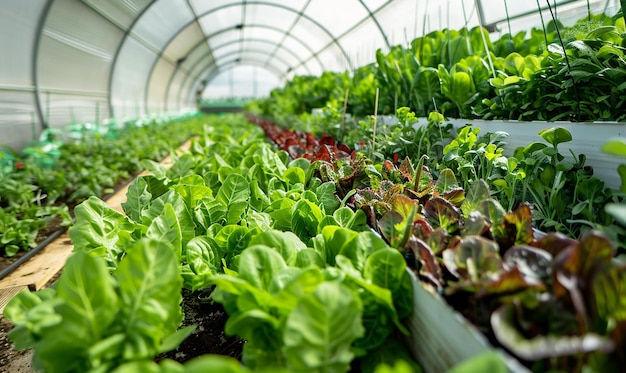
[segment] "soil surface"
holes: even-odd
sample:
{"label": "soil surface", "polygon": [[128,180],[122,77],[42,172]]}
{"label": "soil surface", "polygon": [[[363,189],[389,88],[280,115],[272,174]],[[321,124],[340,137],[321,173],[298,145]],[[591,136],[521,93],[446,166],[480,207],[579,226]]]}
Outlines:
{"label": "soil surface", "polygon": [[[204,300],[209,297],[207,292],[191,292],[183,289],[183,306],[185,317],[182,326],[196,325],[196,329],[177,349],[156,357],[156,361],[166,358],[172,359],[182,363],[195,357],[205,354],[214,354],[227,355],[240,360],[244,341],[239,338],[225,335],[224,328],[228,316],[221,305]],[[16,351],[7,334],[14,326],[3,317],[0,321],[0,373],[34,373],[31,363],[32,355],[32,350]]]}
{"label": "soil surface", "polygon": [[34,372],[31,365],[32,354],[32,350],[17,351],[8,337],[7,334],[14,326],[3,317],[0,321],[0,372],[13,373],[29,373]]}
{"label": "soil surface", "polygon": [[165,358],[169,358],[182,363],[195,357],[206,354],[216,354],[229,356],[241,360],[241,357],[244,341],[238,337],[234,336],[227,336],[224,331],[225,324],[228,318],[227,314],[219,303],[212,302],[209,297],[211,291],[197,292],[193,293],[183,288],[183,308],[185,317],[181,327],[192,325],[196,325],[196,329],[177,349],[159,356],[156,360],[158,361]]}
{"label": "soil surface", "polygon": [[[0,373],[34,373],[31,362],[32,358],[32,349],[19,351],[15,349],[13,344],[7,334],[14,326],[13,324],[3,317],[0,316]],[[55,282],[56,282],[61,273],[59,272],[49,280],[44,287],[49,287]]]}

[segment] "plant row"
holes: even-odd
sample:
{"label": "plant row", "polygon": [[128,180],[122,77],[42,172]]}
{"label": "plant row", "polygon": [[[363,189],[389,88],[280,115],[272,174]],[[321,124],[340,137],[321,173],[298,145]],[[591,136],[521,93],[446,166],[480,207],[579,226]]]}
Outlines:
{"label": "plant row", "polygon": [[[315,164],[305,159],[290,161],[286,152],[273,149],[258,127],[247,125],[242,117],[218,117],[192,142],[191,151],[176,157],[173,167],[167,170],[155,163],[148,164],[151,175],[139,177],[129,188],[123,215],[93,196],[75,208],[76,222],[69,232],[75,248],[54,288],[19,294],[6,307],[5,316],[17,326],[9,333],[17,348],[34,347],[33,367],[49,372],[153,372],[238,371],[346,372],[352,367],[371,373],[383,362],[378,371],[420,371],[397,338],[408,331],[400,321],[411,313],[413,304],[411,282],[403,255],[368,228],[365,212],[350,210],[337,198],[336,183],[320,180]],[[229,315],[224,331],[244,338],[243,367],[237,362],[213,356],[199,358],[183,365],[167,359],[157,364],[152,360],[159,353],[175,349],[194,327],[182,328],[181,291],[213,288],[211,299],[222,304]]]}
{"label": "plant row", "polygon": [[[350,74],[326,72],[319,77],[309,76],[297,76],[282,88],[272,91],[269,98],[249,103],[247,109],[263,116],[270,116],[282,124],[289,124],[301,114],[310,113],[313,108],[327,108],[341,112],[346,104],[347,112],[359,117],[375,113],[394,114],[399,107],[408,107],[419,116],[426,117],[431,111],[439,111],[448,117],[494,119],[596,121],[625,121],[626,115],[622,109],[626,103],[626,45],[624,20],[621,13],[612,18],[604,15],[586,17],[567,29],[555,21],[543,29],[533,29],[528,38],[525,31],[514,35],[506,34],[493,43],[487,31],[481,28],[435,31],[413,40],[409,46],[395,45],[386,55],[379,49],[376,54],[376,62],[359,68]],[[376,89],[380,97],[376,101]]]}
{"label": "plant row", "polygon": [[[534,371],[595,372],[617,372],[624,361],[623,329],[626,324],[626,264],[609,238],[598,230],[591,230],[577,240],[560,233],[541,233],[533,228],[533,209],[527,204],[519,204],[512,211],[503,207],[497,199],[502,194],[490,192],[490,186],[499,186],[492,176],[483,174],[492,167],[485,161],[500,156],[496,147],[483,143],[480,150],[462,148],[479,141],[471,127],[465,127],[449,145],[443,148],[444,158],[451,153],[456,157],[465,154],[483,161],[468,162],[477,173],[467,179],[467,164],[450,164],[457,173],[448,168],[433,170],[425,164],[425,156],[415,166],[407,157],[400,163],[388,161],[373,164],[365,157],[354,154],[350,157],[329,159],[325,154],[336,154],[332,146],[324,145],[330,152],[314,151],[321,156],[314,163],[322,180],[335,181],[339,195],[354,209],[366,213],[370,226],[378,231],[388,244],[408,256],[415,258],[413,268],[425,284],[443,295],[449,303],[482,330],[492,342],[504,347]],[[284,147],[306,147],[309,142],[304,135],[296,146],[298,132],[277,129],[267,122],[261,122],[268,134]],[[557,145],[568,138],[566,130],[555,128],[540,134],[549,145],[530,144],[530,148],[554,150],[546,153],[558,158]],[[606,149],[615,154],[626,155],[624,143],[615,142]],[[621,210],[623,224],[624,204],[613,204],[609,210],[613,212]]]}
{"label": "plant row", "polygon": [[[243,359],[246,368],[271,367],[272,371],[348,371],[353,357],[361,357],[361,369],[371,372],[372,360],[394,363],[400,347],[392,338],[404,329],[399,319],[409,314],[413,299],[404,268],[407,259],[422,281],[438,291],[491,338],[537,371],[616,371],[623,360],[624,293],[626,266],[615,254],[614,246],[600,231],[590,231],[578,241],[556,233],[538,236],[533,228],[532,210],[524,204],[508,212],[492,195],[486,182],[478,178],[465,187],[450,169],[432,170],[422,162],[373,162],[364,155],[303,133],[280,129],[267,122],[259,122],[269,136],[284,150],[306,157],[289,162],[286,152],[276,152],[248,132],[235,134],[233,124],[195,142],[191,154],[182,155],[171,170],[152,166],[153,175],[139,178],[129,190],[124,216],[106,207],[102,202],[92,198],[77,208],[77,224],[69,231],[78,251],[70,260],[55,290],[18,295],[4,314],[18,325],[11,335],[18,347],[35,346],[35,361],[50,371],[133,371],[172,371],[213,366],[215,357],[200,358],[185,368],[169,360],[158,365],[150,360],[156,353],[174,348],[190,330],[176,331],[182,317],[179,304],[181,287],[200,289],[214,284],[213,299],[223,304],[230,316],[225,332],[246,338]],[[69,356],[57,338],[68,334]],[[79,325],[69,328],[70,318]]]}
{"label": "plant row", "polygon": [[148,123],[139,122],[128,124],[124,129],[116,129],[115,138],[110,130],[106,136],[81,129],[73,131],[73,141],[63,142],[61,133],[47,132],[40,141],[24,149],[21,156],[12,160],[13,169],[0,176],[0,254],[9,258],[20,251],[27,251],[38,244],[38,232],[45,227],[54,219],[60,220],[61,227],[71,225],[70,211],[74,205],[91,196],[101,196],[111,193],[118,182],[127,179],[142,169],[141,159],[161,160],[171,148],[176,147],[191,136],[201,131],[203,122],[201,117],[187,119],[183,118],[163,123],[152,122]]}
{"label": "plant row", "polygon": [[[345,152],[348,146],[334,140],[342,137],[371,159],[380,162],[391,159],[395,165],[407,157],[414,164],[423,163],[436,178],[443,169],[453,169],[460,185],[466,189],[476,180],[481,179],[487,183],[492,194],[508,211],[527,201],[533,206],[534,226],[543,231],[557,231],[576,238],[593,229],[601,230],[623,251],[626,235],[623,225],[617,224],[614,216],[605,211],[605,206],[622,201],[626,190],[626,179],[622,179],[621,191],[612,190],[606,187],[603,181],[593,175],[593,169],[586,165],[586,157],[582,154],[567,154],[561,150],[563,145],[572,140],[572,135],[566,128],[556,127],[538,132],[537,141],[515,150],[512,156],[505,156],[503,147],[506,143],[508,134],[504,132],[481,133],[479,128],[468,126],[456,129],[439,113],[430,113],[428,120],[419,122],[414,113],[407,108],[400,108],[397,112],[397,119],[392,125],[374,125],[373,119],[361,121],[358,128],[345,130],[342,136],[331,136],[342,132],[340,118],[328,118],[316,121],[319,131],[327,134],[319,139],[319,143],[336,145],[336,150]],[[293,156],[303,154],[310,159],[313,154],[305,154],[301,147],[315,144],[312,134],[300,143],[298,130],[269,130],[268,136],[282,145],[284,150]],[[324,152],[327,148],[319,147],[318,152]],[[279,135],[274,135],[271,131],[279,131]]]}

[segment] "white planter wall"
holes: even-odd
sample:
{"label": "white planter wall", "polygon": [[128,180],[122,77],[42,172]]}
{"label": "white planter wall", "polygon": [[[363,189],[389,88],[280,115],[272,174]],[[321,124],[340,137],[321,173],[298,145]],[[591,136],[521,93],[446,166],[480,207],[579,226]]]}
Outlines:
{"label": "white planter wall", "polygon": [[449,121],[457,128],[468,124],[481,129],[480,135],[488,132],[503,131],[509,134],[504,147],[506,155],[512,155],[516,147],[528,145],[533,142],[545,142],[537,133],[542,130],[553,127],[564,127],[572,134],[573,140],[559,145],[560,153],[571,158],[570,149],[575,155],[586,154],[586,164],[593,167],[595,176],[604,181],[607,187],[619,189],[621,181],[616,169],[622,163],[626,164],[626,159],[607,154],[601,151],[602,145],[614,137],[626,137],[626,123],[606,122],[583,123],[563,122],[538,122],[498,121],[450,119]]}
{"label": "white planter wall", "polygon": [[[414,307],[413,312],[409,319],[407,327],[411,333],[407,345],[426,373],[441,373],[446,372],[455,365],[477,355],[494,349],[483,335],[460,314],[454,310],[439,296],[425,289],[413,273],[409,271],[413,282]],[[527,368],[501,350],[495,348],[511,372],[518,372],[523,373],[530,372]]]}
{"label": "white planter wall", "polygon": [[[605,122],[579,123],[564,121],[549,122],[539,121],[489,120],[455,119],[446,119],[446,123],[452,123],[455,128],[460,128],[466,125],[470,125],[481,129],[479,136],[488,132],[504,131],[509,134],[504,146],[505,154],[510,157],[518,146],[526,146],[534,142],[546,142],[538,134],[541,130],[553,127],[564,127],[572,134],[573,140],[559,145],[560,153],[573,160],[570,150],[577,156],[581,154],[586,154],[586,164],[593,167],[595,176],[604,182],[607,187],[618,190],[622,183],[616,168],[621,164],[626,164],[626,160],[603,152],[601,148],[603,144],[616,137],[626,138],[626,123],[616,122]],[[396,116],[379,116],[377,120],[379,125],[386,125],[391,126],[398,123]],[[417,126],[426,125],[428,119],[421,117],[418,121]]]}
{"label": "white planter wall", "polygon": [[[460,314],[454,310],[437,294],[425,288],[413,273],[409,271],[413,280],[414,308],[413,313],[408,321],[408,327],[411,333],[408,343],[412,353],[427,373],[445,372],[460,362],[487,351],[496,349],[511,372],[530,372],[527,368],[502,350],[494,348],[481,333]],[[626,137],[626,123],[606,122],[584,123],[560,122],[532,122],[447,119],[457,129],[466,125],[481,128],[479,135],[489,132],[503,131],[509,134],[504,147],[506,155],[512,155],[517,147],[526,146],[534,142],[546,142],[538,134],[541,130],[553,127],[565,127],[572,135],[573,140],[559,145],[560,153],[573,160],[570,150],[577,156],[581,154],[586,154],[586,164],[593,167],[595,176],[604,181],[607,187],[619,189],[621,182],[616,168],[622,163],[626,164],[626,160],[601,152],[601,146],[613,137]],[[376,119],[379,125],[393,126],[399,121],[393,116],[380,116]],[[426,118],[419,118],[417,126],[428,124]]]}

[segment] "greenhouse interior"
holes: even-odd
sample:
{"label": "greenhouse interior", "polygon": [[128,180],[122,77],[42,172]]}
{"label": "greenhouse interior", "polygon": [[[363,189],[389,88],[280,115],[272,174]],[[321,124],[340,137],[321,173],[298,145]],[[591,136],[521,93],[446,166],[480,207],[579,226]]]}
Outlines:
{"label": "greenhouse interior", "polygon": [[403,373],[622,372],[626,357],[626,0],[2,0],[0,7],[0,223],[0,372],[178,373],[329,372]]}

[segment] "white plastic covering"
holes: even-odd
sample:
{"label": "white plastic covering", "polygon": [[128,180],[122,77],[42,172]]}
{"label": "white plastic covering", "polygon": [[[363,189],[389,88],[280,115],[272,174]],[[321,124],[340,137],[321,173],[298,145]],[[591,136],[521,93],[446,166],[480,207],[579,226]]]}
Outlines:
{"label": "white plastic covering", "polygon": [[[402,44],[435,29],[473,27],[481,23],[498,35],[510,31],[515,32],[541,26],[540,14],[548,21],[549,11],[538,12],[536,1],[508,0],[174,0],[0,0],[0,49],[3,54],[0,60],[0,143],[19,149],[46,127],[60,128],[72,122],[101,121],[111,116],[119,120],[146,115],[195,109],[198,93],[214,98],[223,95],[263,95],[295,75],[318,75],[327,70],[345,71],[374,61],[376,49],[388,50],[391,45]],[[588,1],[592,11],[614,13],[619,6],[619,0],[551,0],[557,7],[559,21],[566,23],[586,14]]]}
{"label": "white plastic covering", "polygon": [[11,146],[20,148],[39,133],[40,125],[35,125],[33,130],[31,125],[36,122],[35,86],[32,69],[34,56],[32,42],[36,38],[37,27],[45,2],[44,0],[33,1],[7,0],[0,7],[0,50],[2,54],[0,58],[0,146]]}
{"label": "white plastic covering", "polygon": [[[113,60],[118,46],[124,35],[120,29],[86,4],[61,1],[50,7],[40,37],[37,62],[38,84],[44,119],[51,128],[61,128],[73,122],[93,122],[110,116],[108,104],[108,83],[110,79],[110,65]],[[67,18],[68,13],[75,14],[70,23]]]}

